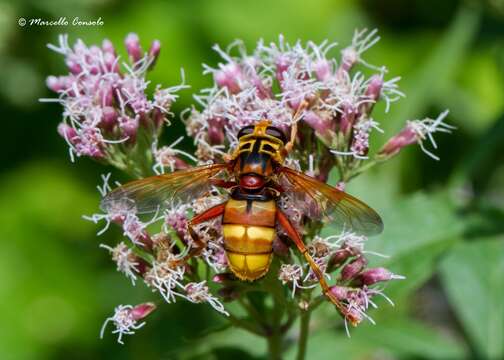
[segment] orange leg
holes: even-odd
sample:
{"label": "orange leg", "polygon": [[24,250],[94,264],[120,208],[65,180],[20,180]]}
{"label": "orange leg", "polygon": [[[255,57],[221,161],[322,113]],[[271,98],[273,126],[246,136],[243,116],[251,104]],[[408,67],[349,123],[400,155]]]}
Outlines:
{"label": "orange leg", "polygon": [[299,234],[285,214],[277,209],[277,221],[282,227],[295,244],[300,252],[302,253],[318,280],[322,288],[323,294],[328,297],[331,302],[335,305],[339,312],[353,324],[355,321],[342,304],[331,291],[322,272],[309,253]]}
{"label": "orange leg", "polygon": [[284,147],[284,149],[287,154],[291,152],[294,146],[296,140],[298,128],[297,122],[299,121],[299,117],[303,110],[305,110],[308,106],[309,105],[307,101],[303,99],[302,103],[301,103],[293,116],[293,122],[294,120],[291,130],[291,136],[289,141]]}
{"label": "orange leg", "polygon": [[194,230],[193,226],[212,219],[217,217],[223,215],[226,203],[222,203],[211,208],[207,210],[202,213],[195,216],[187,223],[188,231],[192,238],[195,244],[195,248],[192,248],[189,252],[185,257],[184,260],[186,260],[199,253],[204,248],[206,244],[202,241]]}

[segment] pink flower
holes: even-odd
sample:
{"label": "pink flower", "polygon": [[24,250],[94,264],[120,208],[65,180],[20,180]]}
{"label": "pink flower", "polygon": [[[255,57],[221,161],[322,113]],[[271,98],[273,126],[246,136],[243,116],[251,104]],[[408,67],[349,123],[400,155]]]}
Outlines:
{"label": "pink flower", "polygon": [[139,323],[140,319],[141,321],[156,309],[155,303],[144,303],[135,306],[127,305],[120,305],[116,307],[114,315],[106,319],[100,332],[100,338],[103,338],[105,330],[109,322],[112,322],[116,329],[111,332],[118,335],[117,343],[124,344],[122,340],[123,335],[132,335],[137,330],[144,326],[146,322]]}
{"label": "pink flower", "polygon": [[382,282],[391,280],[396,279],[405,279],[404,276],[394,274],[385,268],[380,267],[376,268],[368,269],[364,271],[357,277],[357,281],[364,285],[372,285],[378,282]]}
{"label": "pink flower", "polygon": [[[147,96],[148,82],[145,78],[146,72],[151,69],[160,52],[160,41],[154,41],[146,55],[142,52],[137,34],[130,33],[126,38],[125,44],[132,63],[124,65],[126,72],[119,71],[119,58],[116,54],[113,44],[108,40],[104,40],[101,46],[86,46],[82,40],[78,40],[73,47],[69,47],[67,35],[59,36],[59,46],[47,45],[54,51],[64,56],[69,72],[66,76],[49,76],[46,81],[48,87],[58,94],[58,99],[41,99],[41,101],[54,101],[62,104],[65,128],[60,127],[59,132],[68,142],[72,161],[73,155],[86,156],[107,161],[123,169],[131,166],[120,162],[126,160],[136,141],[138,129],[142,126],[149,130],[144,133],[150,141],[155,141],[160,134],[159,127],[164,124],[172,103],[176,98],[175,92],[185,87],[185,85],[164,89],[157,88],[153,100]],[[138,152],[148,157],[150,148]],[[129,146],[117,145],[126,141]],[[138,173],[139,169],[132,169],[132,173]]]}
{"label": "pink flower", "polygon": [[448,110],[438,115],[437,119],[429,119],[409,121],[403,130],[389,140],[382,148],[379,152],[379,156],[390,157],[395,155],[404,147],[415,143],[419,144],[423,152],[435,160],[439,160],[438,157],[424,147],[423,141],[429,139],[433,147],[437,149],[437,145],[432,135],[436,132],[441,132],[450,133],[454,127],[442,122],[448,114]]}
{"label": "pink flower", "polygon": [[133,63],[137,63],[142,57],[142,50],[140,44],[138,35],[134,33],[129,33],[125,39],[125,43],[126,49]]}

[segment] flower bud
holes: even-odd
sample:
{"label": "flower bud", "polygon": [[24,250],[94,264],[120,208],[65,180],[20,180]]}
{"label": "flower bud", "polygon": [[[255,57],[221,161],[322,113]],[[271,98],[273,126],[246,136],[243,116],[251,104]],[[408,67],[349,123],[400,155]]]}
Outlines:
{"label": "flower bud", "polygon": [[281,82],[283,79],[283,73],[288,70],[289,66],[290,66],[290,62],[286,56],[285,56],[280,55],[276,60],[276,76],[277,80]]}
{"label": "flower bud", "polygon": [[418,140],[418,135],[409,125],[405,125],[407,126],[396,135],[390,139],[386,143],[379,152],[378,155],[382,156],[389,157],[396,155],[403,147],[416,143]]}
{"label": "flower bud", "polygon": [[330,287],[329,291],[339,300],[341,301],[346,299],[348,295],[348,287],[338,286],[337,285],[335,286]]}
{"label": "flower bud", "polygon": [[330,117],[326,116],[324,117],[320,116],[321,114],[315,112],[310,110],[305,113],[302,119],[321,137],[323,141],[327,143],[331,143],[332,138],[334,134],[332,130],[333,128],[333,123]]}
{"label": "flower bud", "polygon": [[118,117],[118,115],[116,111],[113,107],[109,106],[105,106],[102,110],[101,126],[107,130],[112,130],[112,128],[116,125]]}
{"label": "flower bud", "polygon": [[336,251],[330,258],[328,262],[328,271],[332,271],[339,267],[349,258],[353,256],[353,254],[347,248],[343,248]]}
{"label": "flower bud", "polygon": [[57,92],[63,89],[62,83],[58,77],[54,76],[48,76],[46,79],[46,86],[51,90],[55,92]]}
{"label": "flower bud", "polygon": [[351,46],[346,48],[341,51],[341,56],[342,54],[340,67],[337,71],[341,73],[350,71],[352,67],[356,64],[359,59],[359,55],[355,49]]}
{"label": "flower bud", "polygon": [[270,86],[266,86],[260,77],[256,74],[255,76],[254,74],[250,80],[257,90],[257,96],[261,99],[273,98],[274,96],[273,94]]}
{"label": "flower bud", "polygon": [[214,117],[210,119],[208,119],[208,133],[209,143],[212,145],[218,145],[223,143],[225,138],[224,129],[224,121],[222,118],[218,117]]}
{"label": "flower bud", "polygon": [[115,56],[116,53],[115,50],[113,43],[108,39],[104,39],[102,42],[102,50],[106,53],[111,54]]}
{"label": "flower bud", "polygon": [[330,62],[325,59],[320,59],[315,62],[315,63],[313,67],[315,72],[315,74],[318,80],[323,81],[328,79],[331,75],[331,66]]}
{"label": "flower bud", "polygon": [[130,314],[133,320],[137,321],[140,320],[144,319],[146,317],[156,309],[156,305],[151,302],[147,302],[149,303],[144,303],[137,305],[130,310]]}
{"label": "flower bud", "polygon": [[120,127],[124,136],[129,138],[128,141],[130,143],[134,143],[136,140],[136,136],[139,125],[139,123],[138,118],[121,117],[119,121],[120,123]]}
{"label": "flower bud", "polygon": [[379,100],[381,92],[383,85],[383,79],[381,75],[373,75],[370,80],[368,86],[366,90],[365,95],[368,99],[374,101],[371,103],[362,103],[363,108],[362,110],[370,113],[375,103]]}
{"label": "flower bud", "polygon": [[340,130],[343,134],[347,135],[353,127],[357,113],[357,111],[352,105],[348,104],[344,104],[343,107],[343,111],[341,115],[340,122]]}
{"label": "flower bud", "polygon": [[149,69],[152,69],[154,67],[157,60],[159,56],[161,47],[161,44],[159,40],[154,40],[151,45],[148,52],[148,55],[151,60],[151,62],[149,66]]}
{"label": "flower bud", "polygon": [[142,50],[140,44],[138,35],[134,33],[129,33],[125,39],[125,43],[126,49],[133,63],[135,63],[139,61],[142,57]]}
{"label": "flower bud", "polygon": [[70,59],[66,61],[66,64],[70,72],[74,75],[78,75],[82,72],[82,68],[78,63],[73,60],[70,60]]}
{"label": "flower bud", "polygon": [[342,269],[341,274],[341,278],[344,282],[345,281],[352,279],[358,275],[361,271],[367,264],[367,260],[364,256],[360,256],[348,264]]}
{"label": "flower bud", "polygon": [[89,47],[89,59],[87,65],[89,73],[93,75],[97,75],[98,74],[102,71],[101,66],[99,59],[102,54],[102,50],[98,47],[94,45]]}
{"label": "flower bud", "polygon": [[110,84],[104,84],[98,90],[96,94],[97,102],[99,102],[101,106],[112,106],[114,103],[114,89],[112,85]]}
{"label": "flower bud", "polygon": [[239,65],[235,63],[231,63],[222,67],[222,69],[215,72],[214,77],[215,81],[219,87],[227,87],[230,93],[234,94],[239,92],[241,89],[240,85],[240,81],[243,76]]}
{"label": "flower bud", "polygon": [[71,143],[74,144],[78,142],[78,134],[76,130],[72,127],[64,122],[61,122],[58,126],[57,128],[58,134]]}
{"label": "flower bud", "polygon": [[363,285],[372,285],[378,282],[388,281],[394,279],[405,279],[404,276],[397,275],[382,267],[375,268],[369,269],[361,273],[356,280]]}
{"label": "flower bud", "polygon": [[119,71],[119,65],[117,59],[117,58],[114,54],[108,52],[104,53],[103,58],[106,70],[109,71],[118,73]]}

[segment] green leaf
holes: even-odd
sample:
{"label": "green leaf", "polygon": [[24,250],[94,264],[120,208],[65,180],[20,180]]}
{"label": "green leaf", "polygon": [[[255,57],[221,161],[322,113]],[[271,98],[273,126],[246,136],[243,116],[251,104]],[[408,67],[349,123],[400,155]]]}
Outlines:
{"label": "green leaf", "polygon": [[388,121],[382,125],[385,130],[401,127],[404,121],[419,117],[429,104],[435,103],[438,95],[450,86],[461,65],[464,58],[467,53],[479,27],[480,12],[468,6],[462,6],[455,16],[453,22],[440,39],[427,58],[418,65],[418,70],[409,76],[402,84],[402,89],[408,97],[392,108]]}
{"label": "green leaf", "polygon": [[[446,194],[430,194],[418,193],[414,195],[391,204],[383,211],[382,215],[385,225],[385,230],[377,239],[371,238],[367,245],[369,250],[389,255],[393,258],[397,258],[414,253],[425,246],[454,237],[462,231],[462,223],[454,214],[454,207]],[[383,264],[389,261],[385,259],[378,259],[376,263]]]}
{"label": "green leaf", "polygon": [[[384,266],[396,273],[406,276],[407,280],[393,282],[386,291],[393,296],[405,295],[410,293],[431,277],[436,269],[435,263],[438,257],[460,239],[460,235],[463,229],[462,221],[456,216],[454,206],[445,194],[437,194],[427,195],[420,192],[412,196],[393,202],[386,208],[380,211],[385,225],[384,233],[375,238],[370,238],[365,246],[365,250],[373,251],[390,257],[385,258],[369,255],[370,266]],[[334,228],[328,227],[323,230],[323,235],[328,235],[337,232]]]}
{"label": "green leaf", "polygon": [[504,354],[504,282],[503,278],[504,272],[504,235],[490,240],[481,240],[469,243],[461,244],[452,251],[441,264],[441,278],[449,299],[457,316],[478,352],[485,358],[494,359],[502,358]]}
{"label": "green leaf", "polygon": [[390,318],[385,321],[380,321],[376,326],[368,324],[356,330],[352,337],[375,345],[379,349],[391,351],[396,355],[402,357],[410,356],[432,359],[460,359],[464,357],[466,350],[461,343],[455,341],[434,328],[413,319],[404,317],[398,319]]}
{"label": "green leaf", "polygon": [[[327,330],[313,333],[309,340],[307,359],[331,359],[336,357],[350,359],[372,358],[378,354],[383,354],[385,358],[395,358],[400,357],[404,358],[459,359],[464,357],[466,350],[461,343],[418,321],[406,317],[395,318],[391,317],[380,322],[376,325],[364,324],[355,329],[350,329],[351,337],[347,337],[343,331]],[[294,358],[297,347],[293,346],[288,352],[288,359]]]}
{"label": "green leaf", "polygon": [[[449,238],[432,243],[419,248],[418,249],[400,257],[395,257],[390,259],[385,266],[391,269],[396,273],[407,277],[405,280],[397,281],[393,281],[387,285],[386,292],[387,296],[391,297],[394,301],[400,307],[405,304],[410,304],[405,298],[411,294],[429,280],[437,270],[437,263],[440,257],[450,249],[460,238],[455,236],[454,238]],[[381,315],[382,309],[377,311],[377,315]]]}
{"label": "green leaf", "polygon": [[211,334],[197,342],[193,342],[186,348],[177,353],[181,359],[205,358],[205,354],[211,354],[215,349],[232,347],[236,351],[244,351],[253,356],[263,356],[266,352],[266,341],[262,338],[238,328],[233,327],[227,330]]}

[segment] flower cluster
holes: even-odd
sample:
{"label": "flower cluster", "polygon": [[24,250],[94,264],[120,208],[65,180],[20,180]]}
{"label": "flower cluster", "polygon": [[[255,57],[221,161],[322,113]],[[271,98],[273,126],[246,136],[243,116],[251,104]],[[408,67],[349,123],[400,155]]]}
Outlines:
{"label": "flower cluster", "polygon": [[[435,131],[449,132],[452,127],[442,123],[447,111],[434,121],[430,119],[409,121],[405,130],[390,139],[381,151],[373,156],[369,156],[369,137],[374,131],[383,132],[372,115],[375,104],[382,99],[387,113],[390,105],[405,95],[398,88],[399,77],[387,78],[388,68],[374,66],[363,60],[363,54],[380,39],[375,31],[356,31],[350,45],[342,49],[340,59],[335,59],[331,54],[338,44],[325,41],[319,44],[311,42],[290,44],[280,35],[278,43],[266,44],[261,40],[252,53],[248,54],[243,43],[239,41],[232,43],[225,52],[218,45],[213,47],[224,60],[215,68],[205,65],[205,73],[213,74],[215,86],[204,90],[195,98],[202,106],[203,110],[191,109],[186,119],[188,135],[194,137],[198,157],[204,160],[218,160],[226,156],[227,150],[237,145],[236,133],[240,128],[265,118],[271,120],[274,125],[288,133],[292,125],[299,122],[298,142],[304,144],[293,156],[300,164],[301,168],[325,182],[331,169],[336,165],[342,181],[348,181],[360,173],[364,160],[380,162],[398,153],[401,147],[418,142],[429,156],[434,157],[421,143],[428,137],[435,144],[432,135]],[[366,77],[359,66],[376,73]]]}
{"label": "flower cluster", "polygon": [[[63,105],[63,120],[58,127],[58,131],[68,144],[71,158],[85,156],[111,164],[137,177],[148,175],[149,171],[145,171],[145,166],[149,164],[150,152],[154,152],[159,167],[168,166],[179,167],[184,165],[167,159],[171,156],[166,148],[157,149],[157,142],[164,125],[168,120],[171,105],[177,98],[176,92],[187,86],[181,85],[163,89],[159,85],[155,88],[153,97],[149,98],[147,92],[149,83],[146,79],[147,71],[152,70],[159,55],[161,46],[158,40],[153,41],[148,51],[144,52],[141,47],[138,36],[132,33],[124,39],[129,61],[123,63],[110,40],[104,40],[101,46],[87,46],[82,40],[78,40],[73,47],[69,47],[67,35],[60,35],[58,47],[49,43],[48,48],[64,56],[69,73],[63,76],[49,76],[46,81],[48,87],[58,95],[58,99],[40,99],[44,101],[54,101]],[[139,159],[136,163],[133,158]]]}
{"label": "flower cluster", "polygon": [[[371,299],[378,294],[383,297],[392,305],[394,303],[385,295],[379,287],[372,287],[376,284],[398,279],[404,279],[404,276],[397,275],[382,267],[374,268],[367,268],[368,261],[365,255],[369,253],[363,249],[367,237],[350,232],[344,232],[340,234],[323,238],[317,235],[308,246],[309,253],[327,278],[335,277],[335,284],[331,286],[330,290],[343,305],[348,316],[344,318],[347,326],[347,320],[358,323],[365,319],[375,323],[366,313],[370,305],[376,309],[377,305]],[[306,295],[304,291],[310,291],[316,286],[318,282],[311,268],[305,264],[290,264],[286,263],[281,266],[278,277],[282,282],[292,288],[292,298],[298,301],[300,306],[304,307]],[[377,256],[384,256],[380,254],[370,253]]]}
{"label": "flower cluster", "polygon": [[[266,119],[290,136],[294,145],[284,164],[326,182],[333,169],[339,173],[338,189],[344,190],[346,183],[370,167],[394,156],[405,146],[416,143],[430,156],[436,158],[423,144],[427,139],[436,147],[432,134],[436,132],[450,132],[452,127],[443,122],[447,112],[434,119],[408,121],[400,133],[390,138],[375,155],[369,155],[369,138],[380,131],[379,122],[372,115],[376,103],[383,101],[387,112],[391,104],[402,97],[397,77],[387,78],[388,69],[370,64],[363,59],[364,53],[379,40],[376,31],[356,31],[351,43],[334,58],[336,44],[325,41],[320,44],[297,42],[291,45],[282,36],[277,43],[266,44],[261,40],[250,54],[241,41],[235,41],[225,52],[218,46],[213,47],[224,59],[216,68],[204,65],[204,73],[213,75],[214,85],[194,96],[197,104],[181,115],[189,136],[193,138],[196,150],[194,157],[176,148],[181,139],[168,146],[158,147],[158,140],[171,104],[176,98],[174,92],[183,86],[166,89],[156,88],[153,100],[147,100],[145,73],[153,67],[159,53],[159,42],[154,42],[149,51],[143,54],[136,36],[131,34],[125,40],[130,62],[125,73],[119,71],[117,56],[110,42],[105,41],[101,47],[87,47],[80,41],[71,49],[65,36],[60,38],[60,47],[50,47],[64,55],[70,71],[68,76],[47,78],[49,87],[60,95],[58,100],[64,107],[64,121],[59,127],[60,133],[69,144],[72,154],[89,156],[109,163],[138,178],[152,170],[158,173],[186,168],[191,163],[225,162],[237,145],[237,132],[244,126]],[[238,280],[228,270],[220,222],[216,219],[188,228],[191,217],[225,201],[229,193],[212,186],[209,192],[186,203],[171,203],[149,218],[144,218],[127,199],[114,203],[103,212],[86,218],[95,222],[106,221],[105,231],[111,222],[121,227],[127,240],[114,247],[102,245],[110,252],[118,270],[135,284],[139,279],[168,303],[181,299],[196,303],[206,303],[237,325],[265,336],[271,332],[271,325],[264,324],[247,295],[249,291],[271,292],[271,277],[282,289],[274,298],[282,297],[293,306],[286,306],[288,319],[280,328],[288,330],[294,319],[303,312],[314,310],[321,300],[331,296],[341,303],[340,313],[353,325],[370,318],[366,310],[376,306],[373,297],[384,296],[382,284],[390,280],[404,278],[384,268],[369,268],[364,247],[366,237],[348,231],[324,238],[319,235],[324,223],[312,218],[307,209],[318,205],[312,201],[301,209],[294,193],[284,192],[277,204],[304,238],[310,255],[330,288],[325,293],[319,290],[320,275],[292,245],[289,237],[279,228],[273,246],[277,267],[267,275],[268,280],[249,284]],[[115,323],[120,339],[142,325],[137,322],[142,319],[133,306],[120,306],[107,322]],[[233,314],[222,305],[227,301],[236,301],[262,325],[258,328]],[[103,197],[111,190],[107,175],[100,191]]]}

